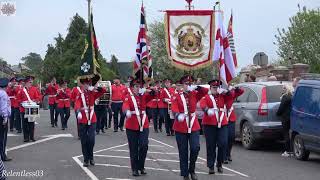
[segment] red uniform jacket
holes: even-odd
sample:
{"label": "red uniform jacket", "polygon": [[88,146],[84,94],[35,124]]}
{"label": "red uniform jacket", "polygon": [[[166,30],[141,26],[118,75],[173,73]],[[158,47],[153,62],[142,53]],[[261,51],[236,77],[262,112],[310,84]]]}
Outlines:
{"label": "red uniform jacket", "polygon": [[18,102],[17,101],[16,96],[19,90],[20,89],[16,86],[17,87],[7,87],[6,91],[10,99],[11,103],[11,107],[16,108],[20,107],[19,106]]}
{"label": "red uniform jacket", "polygon": [[[184,109],[182,101],[180,95],[183,94],[186,100],[186,102],[189,115],[190,114],[189,118],[191,119],[193,114],[195,115],[196,107],[197,102],[206,94],[208,93],[208,89],[204,88],[202,88],[198,91],[195,90],[187,93],[180,92],[176,93],[175,94],[172,98],[172,109],[173,113],[184,113]],[[173,127],[174,130],[181,133],[187,133],[188,131],[188,127],[186,122],[186,118],[184,121],[180,122],[176,119],[175,119]],[[195,116],[195,120],[191,130],[192,132],[197,131],[201,128],[200,127],[197,117]]]}
{"label": "red uniform jacket", "polygon": [[[38,103],[39,102],[41,101],[41,95],[40,95],[38,90],[37,89],[37,88],[32,86],[28,89],[27,87],[26,89],[27,93],[28,93],[31,100]],[[17,97],[17,101],[19,105],[19,108],[20,112],[25,112],[25,110],[22,106],[21,103],[27,101],[28,101],[28,100],[27,96],[23,90],[24,89],[20,89],[18,93],[16,99]]]}
{"label": "red uniform jacket", "polygon": [[49,105],[51,105],[55,104],[56,100],[57,91],[59,88],[59,86],[57,84],[54,86],[50,83],[48,87],[45,92],[45,95],[46,93],[49,97]]}
{"label": "red uniform jacket", "polygon": [[[74,106],[75,111],[79,111],[82,115],[82,120],[81,118],[78,122],[82,124],[88,124],[88,119],[91,119],[91,123],[95,123],[96,121],[96,116],[94,110],[94,106],[95,100],[99,98],[101,96],[106,92],[106,90],[105,88],[101,88],[99,91],[97,90],[90,91],[81,89],[81,90],[84,95],[86,104],[88,109],[86,109],[85,110],[84,105],[82,102],[81,93],[79,93],[79,95],[77,99],[75,101],[75,108]],[[87,114],[86,112],[87,110]],[[91,115],[92,113],[92,117]],[[86,117],[88,116],[88,118]]]}
{"label": "red uniform jacket", "polygon": [[[168,108],[168,103],[165,101],[168,100],[171,102],[171,98],[172,98],[175,92],[175,89],[173,88],[162,88],[162,91],[160,93],[161,102],[158,103],[161,105],[158,105],[162,107],[160,108]],[[164,90],[167,89],[168,93]]]}
{"label": "red uniform jacket", "polygon": [[[128,93],[124,100],[123,107],[122,105],[123,112],[126,112],[128,110],[132,112],[132,113],[131,117],[126,119],[126,129],[135,130],[139,130],[139,124],[138,119],[135,113],[135,110],[133,102],[131,97],[129,93]],[[149,121],[145,111],[147,102],[151,100],[152,98],[152,96],[148,93],[143,94],[145,95],[134,95],[135,98],[137,103],[138,108],[140,112],[140,116],[142,120],[143,116],[144,113],[146,116],[146,118],[143,128],[149,128]],[[133,91],[131,88],[131,92],[133,93]]]}
{"label": "red uniform jacket", "polygon": [[70,102],[71,90],[68,88],[64,89],[60,89],[58,90],[56,98],[57,102],[57,106],[58,108],[62,108],[67,107],[65,108],[70,108]]}
{"label": "red uniform jacket", "polygon": [[[226,95],[218,94],[213,96],[215,100],[217,107],[215,107],[219,109],[218,114],[219,121],[221,121],[221,126],[227,125],[228,123],[225,106],[225,102],[227,102],[230,98],[232,96],[228,95],[228,96]],[[200,104],[201,109],[205,110],[206,109],[215,108],[209,94],[206,95],[206,96],[201,99]],[[217,126],[218,124],[217,117],[216,119],[216,114],[214,114],[211,116],[209,116],[205,111],[204,116],[202,122],[203,125],[212,125]],[[223,117],[222,115],[223,113]]]}
{"label": "red uniform jacket", "polygon": [[235,113],[233,109],[233,103],[235,99],[244,93],[244,90],[242,89],[234,89],[232,90],[231,91],[231,99],[230,97],[228,101],[226,101],[226,106],[228,114],[228,117],[230,122],[234,122],[236,121],[236,117]]}
{"label": "red uniform jacket", "polygon": [[114,102],[122,102],[124,97],[123,96],[125,95],[123,95],[125,87],[125,86],[121,84],[119,85],[115,85],[114,83],[111,87],[112,94],[111,96],[111,100]]}

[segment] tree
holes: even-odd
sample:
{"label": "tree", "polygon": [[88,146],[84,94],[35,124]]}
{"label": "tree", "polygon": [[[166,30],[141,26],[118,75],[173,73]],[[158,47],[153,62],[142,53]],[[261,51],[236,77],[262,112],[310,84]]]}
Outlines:
{"label": "tree", "polygon": [[276,35],[276,40],[275,44],[279,47],[277,52],[281,59],[281,64],[289,65],[296,63],[302,63],[309,64],[312,72],[316,73],[320,73],[320,37],[320,33],[319,29],[320,25],[320,9],[308,10],[304,6],[302,11],[299,8],[299,12],[294,16],[290,18],[290,25],[287,29],[283,28],[278,30],[278,35]]}
{"label": "tree", "polygon": [[0,66],[2,67],[3,66],[7,66],[7,64],[8,66],[7,61],[5,61],[1,56],[0,58]]}
{"label": "tree", "polygon": [[111,55],[110,68],[115,74],[115,75],[119,76],[119,69],[118,60],[116,56],[115,55]]}
{"label": "tree", "polygon": [[41,73],[43,65],[43,61],[40,55],[41,54],[34,53],[32,52],[30,53],[26,56],[21,58],[21,59],[27,67],[31,69],[31,73],[35,76],[39,76]]}
{"label": "tree", "polygon": [[189,72],[178,69],[171,65],[171,61],[168,58],[166,47],[165,36],[165,30],[164,23],[162,22],[156,21],[152,23],[151,23],[149,27],[149,32],[151,47],[151,54],[153,59],[152,66],[154,71],[154,75],[155,79],[160,79],[169,78],[175,81],[179,79],[182,75],[189,74],[191,73],[194,77],[199,78],[201,78],[203,82],[207,82],[207,80],[212,79],[213,73],[213,69],[212,71],[213,66]]}

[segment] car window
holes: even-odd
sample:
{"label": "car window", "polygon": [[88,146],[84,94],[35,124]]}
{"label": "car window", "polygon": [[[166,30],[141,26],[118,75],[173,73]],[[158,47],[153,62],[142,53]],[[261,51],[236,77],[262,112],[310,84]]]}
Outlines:
{"label": "car window", "polygon": [[293,104],[293,108],[294,108],[300,111],[310,114],[316,114],[316,115],[320,114],[320,89],[318,89],[310,87],[298,87],[295,94]]}
{"label": "car window", "polygon": [[277,85],[275,86],[268,86],[266,87],[267,99],[268,103],[279,102],[281,101],[280,98],[282,95],[283,89],[283,85]]}
{"label": "car window", "polygon": [[242,87],[244,91],[244,92],[241,96],[237,97],[236,102],[241,103],[243,103],[248,102],[248,98],[250,93],[250,89],[246,87]]}
{"label": "car window", "polygon": [[247,90],[250,92],[248,98],[248,102],[257,102],[258,100],[258,98],[256,94],[253,90],[249,89]]}

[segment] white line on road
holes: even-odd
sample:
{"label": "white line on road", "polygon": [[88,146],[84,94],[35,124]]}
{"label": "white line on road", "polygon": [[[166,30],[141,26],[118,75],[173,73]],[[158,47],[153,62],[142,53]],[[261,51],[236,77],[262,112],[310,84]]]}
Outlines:
{"label": "white line on road", "polygon": [[[214,175],[227,176],[235,176],[235,174],[227,174],[221,173],[223,174],[218,173]],[[196,171],[196,174],[201,174],[208,175],[208,173],[206,172]],[[170,170],[174,172],[180,173],[180,170]]]}
{"label": "white line on road", "polygon": [[147,145],[150,147],[158,147],[163,148],[165,146],[159,145]]}
{"label": "white line on road", "polygon": [[9,133],[6,135],[9,137],[16,137],[20,136],[20,135]]}
{"label": "white line on road", "polygon": [[[102,155],[94,154],[95,157],[102,157],[113,158],[126,159],[130,159],[130,157],[124,156],[120,156],[106,155]],[[163,159],[154,159],[146,158],[147,161],[151,161],[158,162],[156,161],[163,162],[172,162],[179,163],[179,160],[175,160]],[[198,164],[205,164],[202,162],[195,162]]]}
{"label": "white line on road", "polygon": [[[242,176],[245,177],[249,178],[249,176],[238,171],[231,169],[227,167],[223,166],[223,168],[227,170]],[[199,157],[197,157],[201,160],[207,162],[207,160],[203,158]]]}
{"label": "white line on road", "polygon": [[79,157],[73,157],[74,161],[79,165],[90,178],[92,180],[99,180],[87,167],[83,167],[82,163],[81,162],[78,158]]}
{"label": "white line on road", "polygon": [[174,147],[170,145],[165,143],[158,140],[152,139],[154,138],[148,138],[151,140],[161,144],[167,146],[171,148],[175,148]]}
{"label": "white line on road", "polygon": [[[147,154],[157,154],[172,155],[178,155],[178,153],[168,153],[160,152],[148,151]],[[120,152],[128,152],[129,154],[129,150],[111,150],[109,151]]]}
{"label": "white line on road", "polygon": [[70,134],[58,134],[54,135],[50,135],[49,137],[39,140],[38,140],[34,142],[24,144],[13,147],[7,149],[7,152],[14,150],[20,149],[26,147],[36,144],[37,144],[48,141],[54,139],[62,137],[74,137]]}

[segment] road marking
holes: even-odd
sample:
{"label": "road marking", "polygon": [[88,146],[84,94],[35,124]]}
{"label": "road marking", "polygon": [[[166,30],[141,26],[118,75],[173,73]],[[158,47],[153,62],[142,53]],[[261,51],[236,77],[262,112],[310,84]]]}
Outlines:
{"label": "road marking", "polygon": [[[249,178],[249,176],[240,172],[229,168],[224,166],[222,166],[223,168],[227,170],[242,176],[248,178]],[[199,157],[197,157],[201,160],[207,162],[207,160],[203,158]]]}
{"label": "road marking", "polygon": [[[165,152],[167,153],[161,152],[148,151],[147,154],[156,154],[171,155],[178,155],[178,153],[169,153]],[[128,152],[129,154],[129,150],[111,150],[109,151],[118,152]]]}
{"label": "road marking", "polygon": [[[235,174],[223,174],[225,173],[219,174],[221,173],[217,173],[214,175],[227,176],[235,176]],[[208,172],[206,172],[196,171],[196,174],[199,174],[208,175]],[[177,173],[180,173],[180,170],[170,170]]]}
{"label": "road marking", "polygon": [[[95,157],[102,157],[113,158],[126,159],[130,159],[130,157],[124,156],[120,156],[106,155],[102,155],[94,154]],[[175,160],[163,159],[154,159],[146,158],[147,161],[160,162],[172,162],[179,163],[179,160]],[[195,162],[198,164],[205,164],[202,162]]]}
{"label": "road marking", "polygon": [[20,135],[9,133],[6,135],[9,137],[15,137],[20,136]]}
{"label": "road marking", "polygon": [[158,147],[163,148],[165,146],[159,145],[147,145],[150,147]]}
{"label": "road marking", "polygon": [[77,158],[79,157],[73,157],[74,161],[81,167],[81,170],[82,168],[84,172],[89,176],[91,180],[99,180],[87,167],[83,167],[82,162]]}
{"label": "road marking", "polygon": [[24,144],[9,148],[6,151],[8,152],[14,150],[20,149],[26,147],[36,144],[37,144],[48,141],[54,139],[62,137],[73,137],[72,134],[55,134],[57,135],[52,135],[46,136],[48,137],[40,140],[38,140],[34,142]]}
{"label": "road marking", "polygon": [[158,140],[152,139],[154,138],[148,138],[151,140],[161,144],[167,146],[171,148],[175,148],[174,147],[170,145],[165,143]]}

